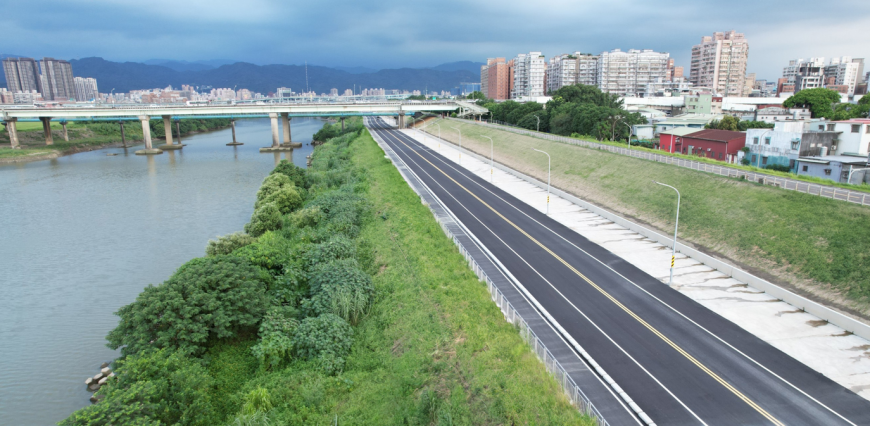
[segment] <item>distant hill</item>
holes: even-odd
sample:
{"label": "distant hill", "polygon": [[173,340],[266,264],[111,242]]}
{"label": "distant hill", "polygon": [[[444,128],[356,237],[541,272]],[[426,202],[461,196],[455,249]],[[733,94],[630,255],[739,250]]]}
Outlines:
{"label": "distant hill", "polygon": [[351,74],[358,74],[373,73],[379,70],[365,67],[343,67],[337,66],[333,68],[335,69],[347,72]]}
{"label": "distant hill", "polygon": [[[459,61],[457,62],[447,63],[436,66],[430,69],[445,71],[462,71],[462,70],[470,72],[478,76],[479,78],[480,72],[480,67],[486,63],[467,61]],[[474,80],[475,82],[478,80]]]}
{"label": "distant hill", "polygon": [[[305,67],[301,65],[257,65],[241,62],[200,70],[185,70],[182,66],[192,64],[179,61],[166,61],[175,63],[154,65],[132,62],[114,62],[94,57],[70,60],[75,76],[96,78],[101,92],[109,92],[113,87],[117,93],[131,90],[164,87],[168,85],[179,87],[183,84],[201,86],[246,88],[253,91],[266,94],[274,91],[279,87],[289,87],[298,93],[306,90]],[[446,69],[414,69],[408,68],[379,70],[375,72],[352,73],[334,68],[308,65],[308,86],[318,93],[328,93],[331,88],[336,88],[341,92],[349,88],[378,88],[408,90],[427,88],[431,90],[450,90],[462,82],[479,81],[479,65],[475,72],[464,69],[462,63],[443,64]]]}

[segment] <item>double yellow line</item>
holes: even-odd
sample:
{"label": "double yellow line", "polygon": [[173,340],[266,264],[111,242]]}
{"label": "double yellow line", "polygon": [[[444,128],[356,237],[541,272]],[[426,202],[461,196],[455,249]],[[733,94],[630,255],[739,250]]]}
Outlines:
{"label": "double yellow line", "polygon": [[551,255],[585,281],[629,315],[707,374],[774,424],[780,426],[784,426],[784,424],[710,369],[703,364],[623,304],[551,250],[504,216],[498,211],[423,156],[413,148],[398,138],[396,139],[458,186],[464,190],[498,216]]}

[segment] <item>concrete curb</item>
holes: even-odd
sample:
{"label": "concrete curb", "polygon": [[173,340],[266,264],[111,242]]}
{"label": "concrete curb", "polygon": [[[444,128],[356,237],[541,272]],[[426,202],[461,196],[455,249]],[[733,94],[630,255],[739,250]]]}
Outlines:
{"label": "concrete curb", "polygon": [[[751,286],[763,291],[771,296],[783,301],[839,327],[860,337],[870,340],[870,325],[857,320],[758,277],[725,262],[682,244],[677,241],[676,250],[697,261]],[[585,201],[558,188],[550,186],[550,192],[563,198],[615,223],[668,247],[673,247],[672,237],[663,235],[619,216],[598,206]],[[510,168],[498,162],[494,162],[494,167],[543,189],[547,189],[547,184]],[[465,148],[464,153],[484,162],[489,162],[490,160]],[[458,149],[457,145],[449,141],[441,139],[443,143]],[[438,138],[430,134],[433,139]]]}

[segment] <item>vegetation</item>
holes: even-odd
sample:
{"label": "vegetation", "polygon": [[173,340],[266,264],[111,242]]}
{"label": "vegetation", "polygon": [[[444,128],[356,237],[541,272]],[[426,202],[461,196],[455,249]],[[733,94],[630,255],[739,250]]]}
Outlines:
{"label": "vegetation", "polygon": [[747,129],[762,128],[773,128],[775,124],[761,121],[742,121],[736,117],[732,116],[726,116],[721,120],[713,120],[709,123],[705,125],[705,129],[714,129],[736,131],[746,131]]}
{"label": "vegetation", "polygon": [[783,106],[787,108],[799,107],[800,108],[809,108],[813,118],[827,118],[833,120],[847,120],[853,118],[867,117],[870,112],[870,98],[865,96],[856,104],[840,103],[841,97],[839,92],[825,88],[815,88],[802,90],[787,99],[783,102]]}
{"label": "vegetation", "polygon": [[109,334],[110,347],[122,347],[123,357],[116,361],[117,378],[97,392],[104,399],[71,415],[64,425],[165,425],[378,424],[593,424],[569,404],[559,387],[499,311],[454,246],[369,135],[359,132],[332,139],[315,150],[311,169],[302,173],[283,161],[261,186],[258,203],[288,188],[296,188],[304,201],[291,212],[281,212],[270,200],[256,210],[272,207],[281,224],[259,234],[231,234],[209,244],[209,256],[187,262],[164,284],[148,287],[135,302],[119,310],[120,325]]}
{"label": "vegetation", "polygon": [[682,210],[680,216],[680,238],[747,265],[765,276],[776,275],[783,283],[789,283],[824,297],[832,297],[831,289],[851,300],[854,307],[865,311],[870,300],[870,284],[864,277],[870,274],[870,266],[866,253],[870,253],[870,228],[864,225],[870,218],[870,209],[854,204],[690,170],[669,165],[512,133],[478,125],[453,122],[449,126],[441,124],[442,137],[456,141],[458,136],[451,126],[461,128],[463,147],[489,157],[491,142],[482,135],[493,136],[495,158],[510,167],[543,180],[547,180],[547,157],[527,154],[532,147],[547,151],[552,157],[552,184],[596,204],[652,225],[665,232],[673,226],[674,205],[673,194],[657,190],[649,184],[652,180],[668,183],[678,188],[682,194]]}
{"label": "vegetation", "polygon": [[646,119],[638,113],[630,113],[622,108],[622,102],[617,95],[605,93],[596,87],[578,84],[563,87],[551,94],[552,98],[545,106],[537,103],[531,102],[521,104],[513,101],[507,101],[502,103],[488,102],[483,105],[490,110],[491,119],[531,130],[538,130],[567,136],[572,134],[587,135],[598,140],[627,140],[632,125],[648,123]]}
{"label": "vegetation", "polygon": [[364,125],[361,117],[347,117],[345,120],[345,128],[343,131],[340,123],[325,123],[323,127],[312,136],[313,141],[320,142],[324,142],[330,139],[338,137],[347,134],[360,132],[364,127]]}

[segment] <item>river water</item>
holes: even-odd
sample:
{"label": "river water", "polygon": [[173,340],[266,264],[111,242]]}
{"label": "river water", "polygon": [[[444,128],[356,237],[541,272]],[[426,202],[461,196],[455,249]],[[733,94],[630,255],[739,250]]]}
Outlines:
{"label": "river water", "polygon": [[0,425],[52,425],[90,402],[83,380],[98,373],[101,361],[111,361],[118,354],[105,346],[104,336],[118,323],[114,311],[133,300],[147,284],[161,284],[179,266],[194,257],[203,256],[207,240],[242,229],[252,213],[256,190],[281,156],[305,168],[305,157],[311,153],[311,135],[323,126],[321,119],[292,119],[292,139],[306,144],[290,153],[258,153],[258,149],[272,143],[268,118],[237,121],[237,139],[245,145],[232,148],[224,145],[232,140],[229,129],[183,137],[184,149],[146,157],[132,155],[135,149],[111,148],[26,164],[0,166],[0,319]]}

